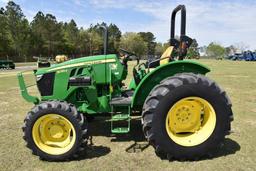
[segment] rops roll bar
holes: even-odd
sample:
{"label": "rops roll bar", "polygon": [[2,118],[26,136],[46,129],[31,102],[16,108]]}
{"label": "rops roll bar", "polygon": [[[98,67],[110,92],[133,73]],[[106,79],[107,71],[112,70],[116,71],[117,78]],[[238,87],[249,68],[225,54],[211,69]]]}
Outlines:
{"label": "rops roll bar", "polygon": [[[186,10],[185,5],[178,5],[173,11],[171,17],[171,21],[170,38],[170,45],[173,46],[174,46],[174,48],[178,50],[179,54],[179,60],[183,60],[183,59],[186,55],[187,54],[187,50],[191,44],[193,40],[187,36],[186,35]],[[181,27],[180,36],[180,40],[175,39],[175,21],[177,12],[178,12],[181,11]]]}

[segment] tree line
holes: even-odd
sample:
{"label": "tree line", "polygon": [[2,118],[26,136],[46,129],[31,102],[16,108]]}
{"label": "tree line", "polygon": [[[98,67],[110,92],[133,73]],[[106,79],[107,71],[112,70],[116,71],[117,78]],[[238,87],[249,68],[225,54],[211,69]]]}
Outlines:
{"label": "tree line", "polygon": [[[73,19],[68,22],[59,22],[53,14],[45,14],[40,11],[36,14],[31,22],[28,21],[22,11],[21,7],[13,1],[9,1],[6,6],[0,8],[0,59],[10,59],[16,62],[33,61],[33,56],[52,57],[54,58],[57,55],[64,54],[71,58],[75,58],[85,56],[101,54],[103,53],[103,38],[102,31],[99,27],[99,25],[103,25],[108,26],[109,32],[109,36],[108,53],[117,53],[120,47],[132,52],[143,58],[150,55],[154,57],[156,56],[160,56],[169,44],[156,42],[156,39],[153,33],[149,32],[138,32],[140,33],[129,32],[122,34],[121,30],[114,24],[99,23],[95,25],[92,25],[88,28],[78,27],[76,23]],[[190,49],[189,53],[191,57],[199,55],[197,43],[195,39],[193,45]]]}
{"label": "tree line", "polygon": [[[241,53],[249,49],[249,46],[242,42],[237,43],[233,45],[227,46],[228,47],[223,46],[219,43],[215,42],[211,42],[208,46],[201,47],[201,50],[205,52],[205,55],[209,58],[214,58],[221,59],[228,56],[233,55],[236,53]],[[256,50],[255,51],[256,53]]]}

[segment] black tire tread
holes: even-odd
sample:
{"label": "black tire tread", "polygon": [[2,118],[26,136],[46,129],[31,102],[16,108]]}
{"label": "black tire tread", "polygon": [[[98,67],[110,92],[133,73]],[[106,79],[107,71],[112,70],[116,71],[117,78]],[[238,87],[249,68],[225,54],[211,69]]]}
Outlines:
{"label": "black tire tread", "polygon": [[64,101],[50,100],[52,101],[45,101],[33,107],[27,114],[26,118],[24,119],[24,123],[22,127],[23,134],[23,138],[26,142],[26,146],[31,150],[33,155],[38,155],[38,153],[37,149],[33,147],[33,146],[28,140],[28,139],[30,135],[28,130],[27,132],[28,126],[29,128],[29,123],[36,114],[41,110],[45,110],[54,108],[58,108],[66,111],[76,119],[78,124],[81,129],[81,136],[80,145],[75,151],[72,155],[69,156],[64,158],[60,157],[59,159],[44,158],[43,156],[39,156],[40,159],[50,161],[57,161],[70,160],[74,159],[78,157],[85,152],[88,138],[88,127],[86,122],[86,118],[81,114],[77,112],[76,107],[72,104],[68,103]]}
{"label": "black tire tread", "polygon": [[225,135],[228,135],[230,131],[230,122],[233,121],[232,104],[225,91],[224,91],[213,81],[212,81],[203,75],[199,74],[189,73],[180,73],[170,77],[169,77],[161,81],[158,85],[154,87],[146,99],[143,107],[142,114],[142,122],[143,126],[142,127],[145,137],[154,148],[157,155],[158,156],[162,159],[166,159],[170,160],[174,159],[181,160],[193,160],[191,161],[197,160],[201,157],[208,155],[212,155],[210,150],[208,154],[202,154],[202,156],[192,157],[193,158],[189,157],[178,158],[172,154],[169,153],[164,151],[156,142],[154,136],[155,136],[151,128],[152,128],[153,117],[155,109],[155,107],[159,102],[167,93],[180,86],[180,85],[193,84],[202,84],[210,87],[214,89],[217,93],[221,94],[222,98],[224,101],[229,110],[229,123],[226,123],[226,130]]}

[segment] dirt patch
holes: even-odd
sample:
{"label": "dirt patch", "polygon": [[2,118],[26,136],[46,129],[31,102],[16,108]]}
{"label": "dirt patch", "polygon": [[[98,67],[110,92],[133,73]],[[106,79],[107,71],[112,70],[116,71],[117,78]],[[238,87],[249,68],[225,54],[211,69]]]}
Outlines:
{"label": "dirt patch", "polygon": [[250,110],[255,113],[256,113],[256,108]]}

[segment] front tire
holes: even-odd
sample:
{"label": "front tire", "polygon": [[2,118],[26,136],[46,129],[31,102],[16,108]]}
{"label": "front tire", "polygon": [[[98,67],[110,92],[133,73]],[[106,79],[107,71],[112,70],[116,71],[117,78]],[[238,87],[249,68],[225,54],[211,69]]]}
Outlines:
{"label": "front tire", "polygon": [[157,155],[162,158],[185,160],[196,160],[212,152],[223,142],[225,137],[230,132],[230,123],[232,120],[233,116],[231,108],[231,103],[225,92],[214,82],[202,75],[189,73],[183,73],[168,78],[164,80],[151,91],[144,104],[142,116],[143,130],[146,138],[155,149]]}
{"label": "front tire", "polygon": [[55,101],[51,101],[45,102],[35,106],[27,115],[24,121],[23,131],[24,135],[23,137],[27,144],[27,147],[31,149],[32,153],[40,157],[41,159],[51,161],[58,161],[69,160],[79,156],[80,154],[84,152],[88,137],[87,132],[87,123],[85,119],[82,114],[79,114],[74,106],[65,102]]}

